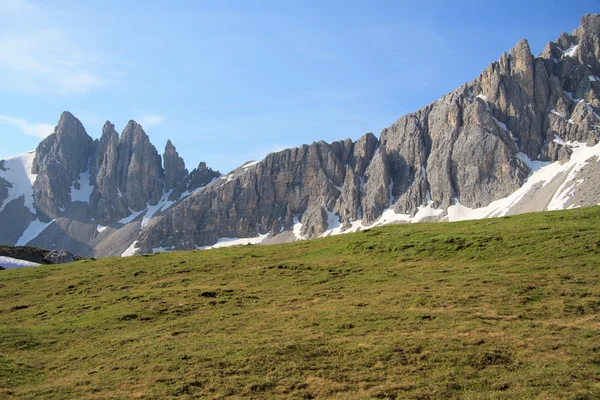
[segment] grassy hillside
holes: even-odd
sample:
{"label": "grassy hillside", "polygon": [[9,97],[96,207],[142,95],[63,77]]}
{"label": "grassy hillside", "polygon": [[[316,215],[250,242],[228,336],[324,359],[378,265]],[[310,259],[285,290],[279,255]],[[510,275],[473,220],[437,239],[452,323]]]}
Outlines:
{"label": "grassy hillside", "polygon": [[387,226],[349,235],[283,245],[242,247],[193,252],[180,252],[123,259],[115,258],[0,272],[0,398],[87,399],[128,398],[327,398],[350,399],[380,398],[417,399],[458,398],[470,399],[557,398],[585,399],[600,398],[600,207],[585,209],[525,215],[493,220]]}

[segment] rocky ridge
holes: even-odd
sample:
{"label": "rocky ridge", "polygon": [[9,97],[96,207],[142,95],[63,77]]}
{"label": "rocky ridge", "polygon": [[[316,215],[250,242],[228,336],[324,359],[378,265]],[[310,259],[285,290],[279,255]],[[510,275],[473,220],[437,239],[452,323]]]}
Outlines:
{"label": "rocky ridge", "polygon": [[[448,208],[459,205],[474,210],[517,192],[532,171],[532,161],[551,162],[568,160],[572,151],[569,141],[595,145],[600,135],[600,15],[585,15],[581,20],[581,26],[570,35],[563,33],[556,42],[550,42],[538,57],[533,57],[527,40],[521,40],[510,52],[488,66],[479,77],[418,111],[404,116],[382,132],[379,140],[370,133],[355,142],[348,140],[331,143],[320,142],[272,154],[258,164],[235,171],[223,181],[209,185],[200,193],[183,201],[149,226],[141,235],[138,245],[141,252],[148,252],[155,248],[190,249],[211,244],[223,237],[255,237],[261,235],[278,236],[284,231],[295,232],[291,239],[318,237],[339,226],[338,231],[351,230],[359,219],[361,226],[370,226],[383,219],[386,210],[391,210],[408,221],[427,207],[430,211],[422,220],[448,220]],[[600,198],[591,196],[582,205],[598,204]],[[538,208],[544,209],[549,201],[539,200]]]}
{"label": "rocky ridge", "polygon": [[[108,120],[104,125],[100,139],[94,140],[89,136],[80,121],[68,112],[63,112],[54,132],[41,142],[35,152],[2,162],[0,173],[0,222],[6,226],[16,226],[15,232],[0,232],[0,242],[8,244],[28,244],[53,249],[64,248],[82,256],[102,256],[119,254],[126,249],[144,221],[162,213],[170,206],[221,175],[201,163],[201,168],[188,172],[174,145],[168,140],[163,160],[140,125],[133,121],[128,122],[120,136]],[[33,200],[29,207],[25,205],[30,195],[24,186],[24,176],[30,180]],[[11,191],[13,184],[2,177],[5,172],[20,188]],[[132,223],[138,225],[137,230],[127,226]],[[111,235],[103,234],[107,227]],[[24,169],[20,176],[17,169]]]}
{"label": "rocky ridge", "polygon": [[[572,34],[563,33],[535,58],[526,40],[519,41],[514,48],[489,65],[477,78],[428,105],[402,117],[381,132],[379,139],[370,132],[356,141],[319,142],[270,154],[261,162],[250,162],[222,177],[202,163],[190,173],[169,140],[162,158],[139,125],[130,120],[120,137],[108,121],[99,140],[91,140],[77,119],[64,112],[54,133],[39,145],[31,171],[36,212],[14,221],[6,219],[7,210],[28,209],[27,197],[11,199],[13,182],[5,179],[0,164],[0,201],[0,222],[12,221],[16,232],[41,223],[43,230],[28,242],[50,248],[65,248],[85,256],[132,254],[178,249],[198,249],[222,244],[283,242],[352,231],[385,223],[451,220],[599,204],[597,185],[600,125],[600,15],[587,14]],[[14,232],[1,241],[16,240]]]}

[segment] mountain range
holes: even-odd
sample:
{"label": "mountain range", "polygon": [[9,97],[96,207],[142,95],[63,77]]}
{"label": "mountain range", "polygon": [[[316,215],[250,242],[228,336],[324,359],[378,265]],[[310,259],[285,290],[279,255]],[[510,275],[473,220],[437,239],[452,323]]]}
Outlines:
{"label": "mountain range", "polygon": [[67,111],[62,114],[53,133],[42,141],[34,151],[0,161],[0,243],[64,249],[83,257],[150,253],[177,249],[190,250],[241,244],[277,243],[355,231],[382,224],[430,221],[452,221],[600,204],[600,15],[587,14],[572,34],[562,33],[555,42],[549,42],[538,57],[533,56],[527,40],[520,40],[512,50],[488,66],[477,78],[411,114],[407,114],[382,131],[378,138],[370,132],[355,141],[318,142],[269,154],[264,160],[249,162],[224,175],[202,163],[190,172],[169,140],[161,157],[140,124],[130,120],[119,136],[112,123],[105,122],[100,139],[92,140],[79,120]]}

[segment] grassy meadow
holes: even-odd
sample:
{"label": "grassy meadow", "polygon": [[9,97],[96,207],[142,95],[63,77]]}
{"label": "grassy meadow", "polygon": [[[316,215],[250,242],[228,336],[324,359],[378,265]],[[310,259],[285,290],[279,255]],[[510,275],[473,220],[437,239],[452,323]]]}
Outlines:
{"label": "grassy meadow", "polygon": [[329,238],[270,246],[252,246],[83,261],[71,264],[0,271],[0,398],[13,399],[212,399],[229,398],[284,399],[599,399],[600,391],[600,207],[465,222],[394,225]]}

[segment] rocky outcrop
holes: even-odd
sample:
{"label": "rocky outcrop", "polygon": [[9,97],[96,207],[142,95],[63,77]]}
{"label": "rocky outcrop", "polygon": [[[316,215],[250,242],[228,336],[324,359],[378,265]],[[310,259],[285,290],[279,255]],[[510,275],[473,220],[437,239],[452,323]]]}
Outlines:
{"label": "rocky outcrop", "polygon": [[132,210],[137,211],[145,209],[148,205],[155,205],[162,197],[165,187],[161,158],[156,149],[150,142],[149,138],[140,125],[131,119],[126,126],[117,144],[118,156],[116,176],[118,188],[126,202]]}
{"label": "rocky outcrop", "polygon": [[6,246],[0,245],[0,256],[3,256],[33,262],[39,264],[60,264],[73,262],[82,260],[82,258],[63,250],[48,250],[41,248],[30,246]]}
{"label": "rocky outcrop", "polygon": [[564,34],[554,43],[549,43],[539,57],[534,57],[526,40],[519,41],[513,49],[488,66],[478,78],[427,106],[401,118],[390,127],[383,130],[379,141],[372,135],[367,135],[354,143],[349,140],[329,144],[322,142],[273,154],[254,167],[241,169],[208,186],[172,209],[141,234],[139,246],[142,253],[158,246],[188,249],[212,244],[220,237],[252,237],[262,234],[276,235],[282,230],[291,230],[296,226],[295,237],[315,238],[339,222],[344,230],[359,218],[365,226],[374,224],[389,207],[396,213],[414,217],[420,207],[427,206],[442,211],[455,204],[477,209],[509,195],[521,187],[530,170],[524,159],[552,161],[569,159],[570,151],[564,141],[595,142],[600,136],[599,100],[600,82],[599,45],[600,15],[586,15],[572,35]]}
{"label": "rocky outcrop", "polygon": [[31,172],[38,175],[33,188],[36,205],[42,219],[46,220],[57,217],[62,209],[68,207],[71,203],[70,192],[73,185],[79,178],[81,173],[88,169],[89,158],[93,147],[93,141],[87,133],[81,122],[68,112],[64,112],[61,116],[58,124],[53,133],[41,142],[37,149]]}
{"label": "rocky outcrop", "polygon": [[[547,183],[537,182],[531,191],[517,197],[506,214],[600,203],[596,188],[582,188],[567,201],[554,195],[556,191],[575,188],[572,178],[594,183],[593,172],[599,169],[578,159],[583,153],[572,142],[595,144],[600,138],[600,15],[586,15],[572,34],[563,33],[556,41],[548,43],[538,58],[533,56],[527,40],[522,40],[483,71],[479,77],[426,106],[401,118],[381,132],[380,138],[368,133],[356,141],[348,139],[331,143],[319,142],[267,155],[261,162],[250,162],[224,176],[202,164],[189,173],[172,143],[168,141],[162,159],[140,125],[130,120],[120,137],[110,122],[105,123],[101,138],[93,143],[75,117],[65,112],[54,133],[40,144],[33,167],[38,176],[34,186],[35,203],[41,221],[55,220],[46,230],[29,243],[80,249],[86,255],[107,255],[175,249],[194,249],[212,245],[221,238],[268,237],[274,241],[296,240],[361,229],[383,223],[448,219],[452,214],[497,206],[497,201],[520,191],[532,169],[547,161],[566,166]],[[16,199],[9,182],[0,182],[0,198],[15,198],[0,215],[14,225],[25,225],[32,219],[6,219],[7,210],[27,209],[24,195]],[[89,178],[92,189],[89,201],[72,201],[69,194]],[[18,232],[10,232],[11,241]]]}
{"label": "rocky outcrop", "polygon": [[221,175],[219,171],[215,171],[210,168],[208,168],[205,162],[200,162],[197,168],[193,170],[178,183],[169,197],[169,201],[175,201],[182,198],[182,197],[195,192],[199,189],[207,185],[216,179]]}
{"label": "rocky outcrop", "polygon": [[[53,134],[41,142],[34,156],[22,156],[0,163],[0,224],[6,227],[0,234],[0,241],[10,244],[29,242],[40,247],[63,248],[84,256],[115,255],[114,251],[124,251],[142,227],[142,218],[136,218],[142,213],[146,222],[220,175],[202,163],[189,174],[171,142],[167,143],[165,158],[166,172],[162,165],[162,159],[139,124],[134,121],[129,122],[120,136],[109,121],[104,124],[101,137],[94,141],[86,132],[80,121],[68,112],[64,112]],[[31,189],[31,173],[38,174]],[[3,177],[11,177],[17,181],[11,182]],[[33,157],[31,172],[27,169]],[[138,225],[131,229],[130,224]]]}
{"label": "rocky outcrop", "polygon": [[107,225],[129,215],[130,211],[127,202],[121,194],[117,176],[119,156],[118,150],[119,136],[115,130],[113,124],[107,121],[102,130],[102,135],[100,139],[96,144],[94,170],[92,174],[92,179],[95,184],[90,200],[90,207],[95,218],[100,224]]}
{"label": "rocky outcrop", "polygon": [[178,154],[175,147],[169,139],[168,139],[163,157],[166,189],[171,190],[188,175],[188,171],[185,167],[185,162]]}

